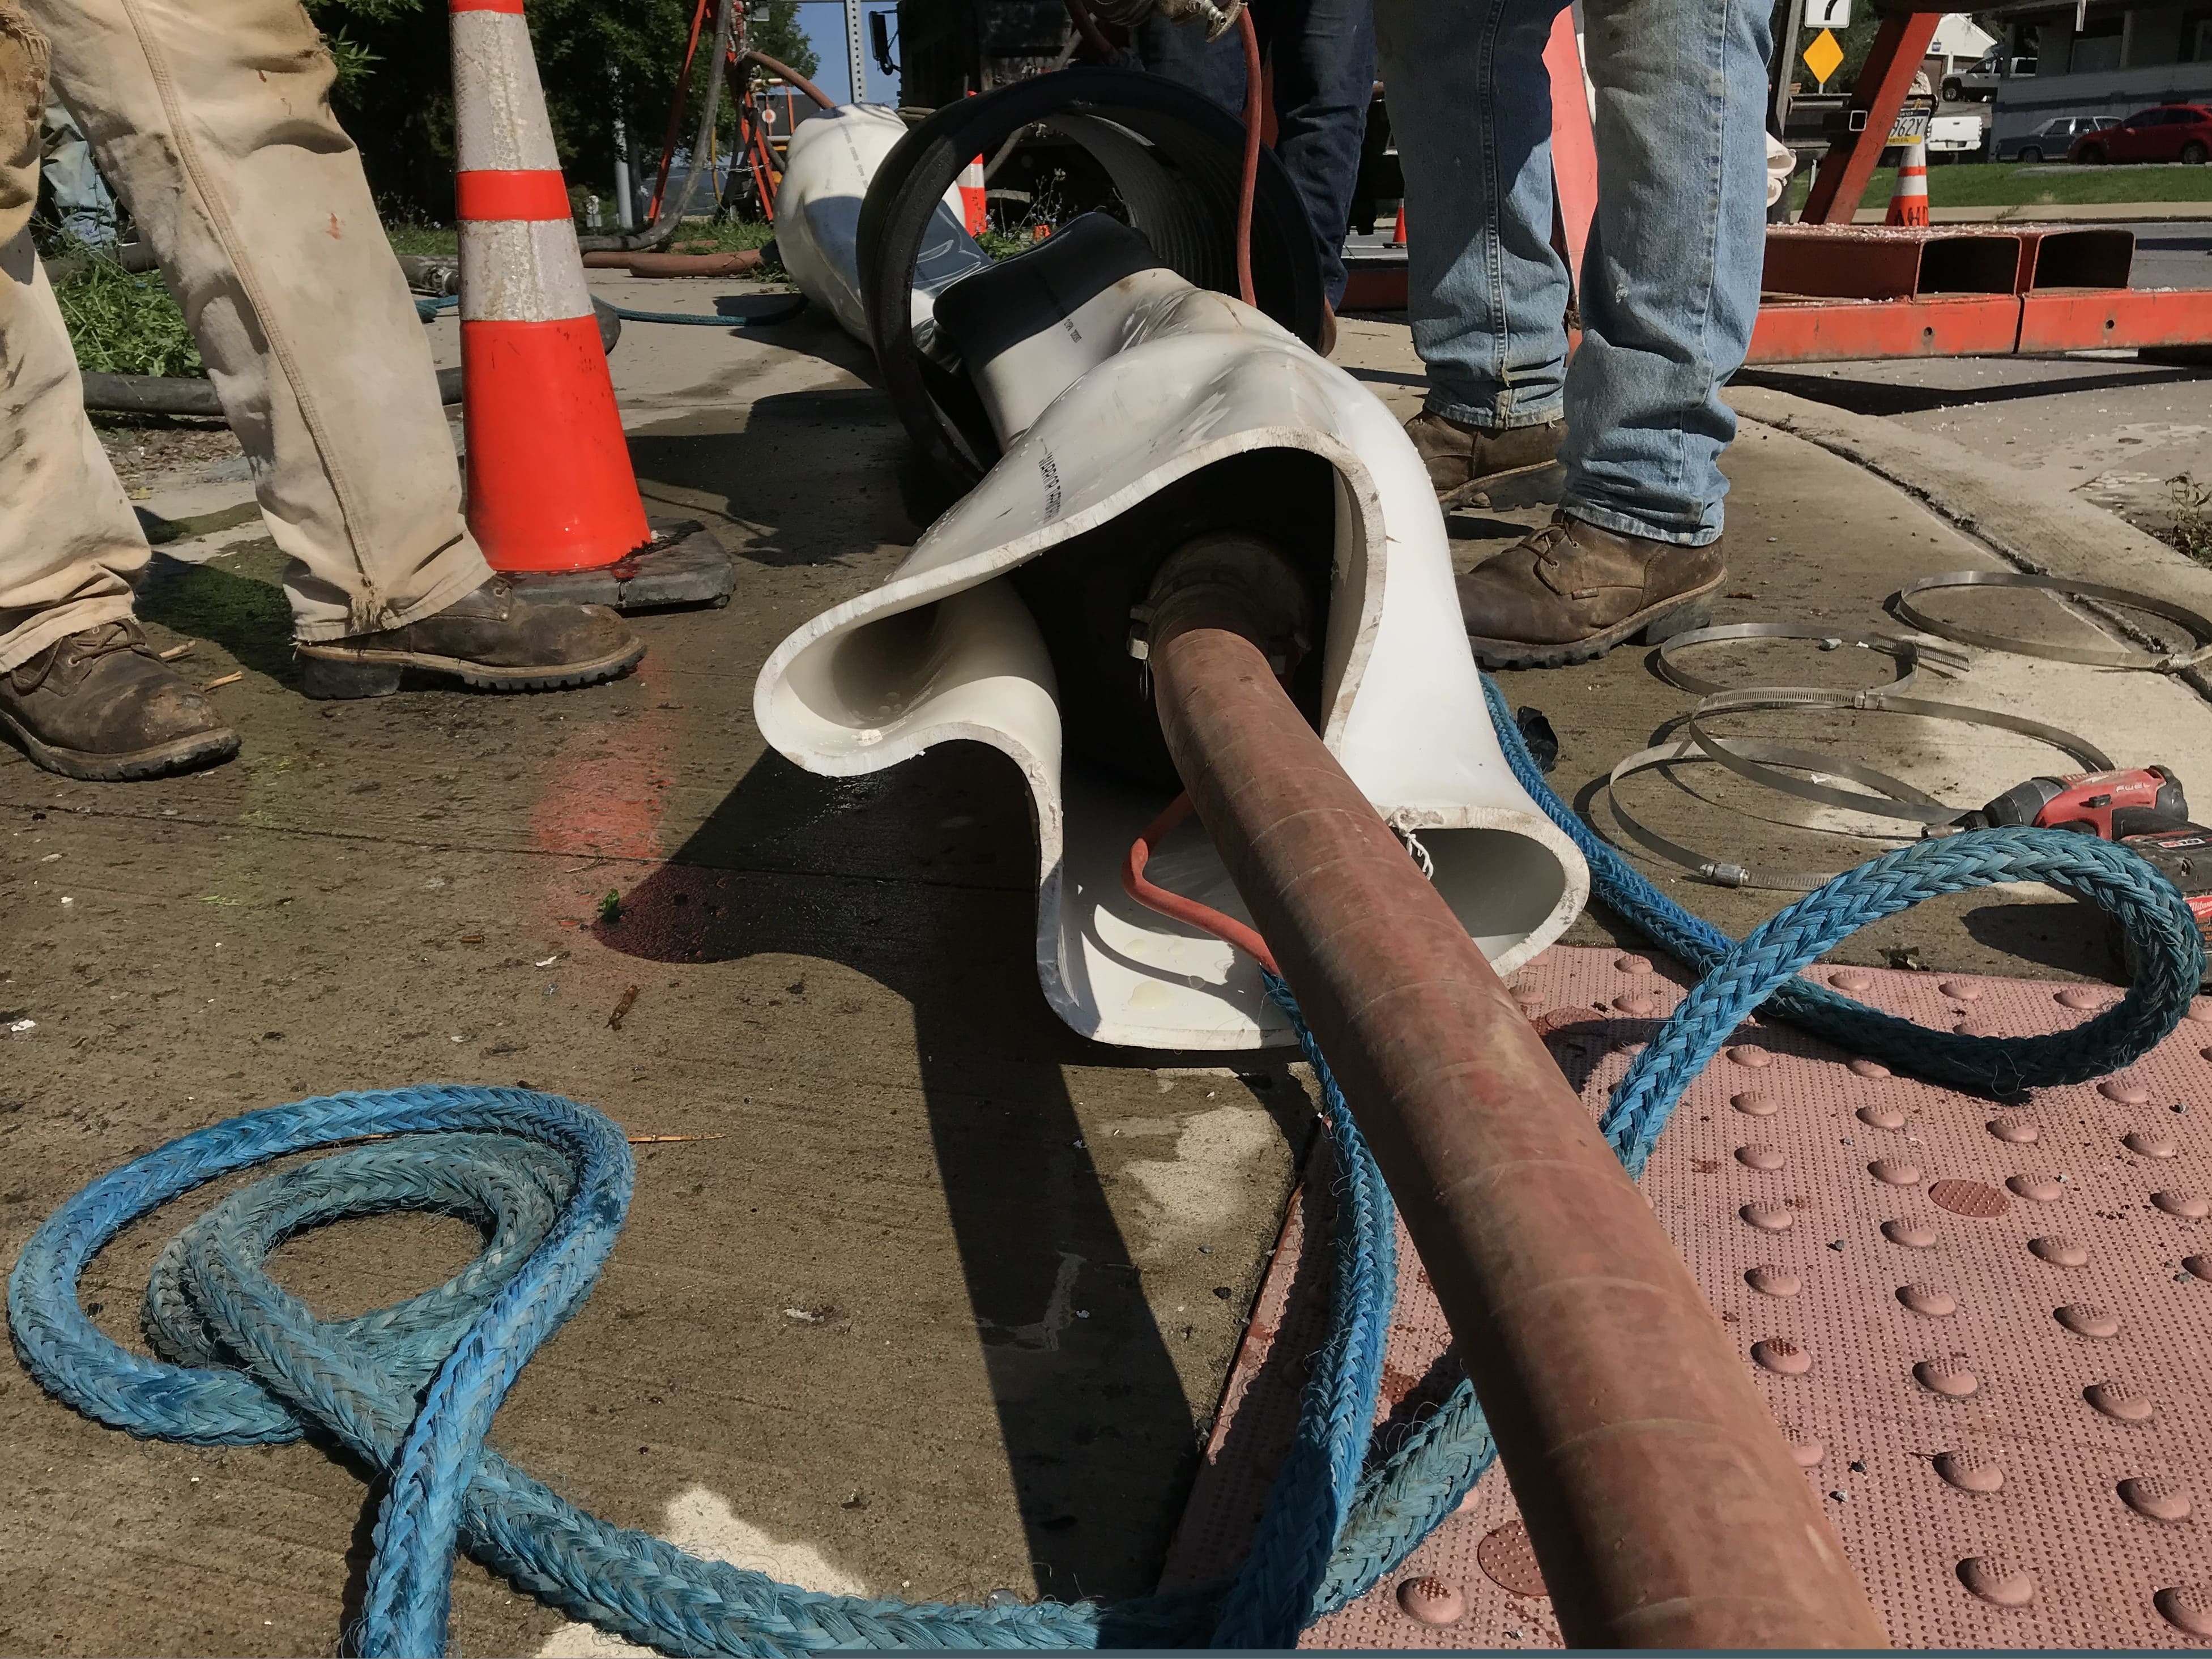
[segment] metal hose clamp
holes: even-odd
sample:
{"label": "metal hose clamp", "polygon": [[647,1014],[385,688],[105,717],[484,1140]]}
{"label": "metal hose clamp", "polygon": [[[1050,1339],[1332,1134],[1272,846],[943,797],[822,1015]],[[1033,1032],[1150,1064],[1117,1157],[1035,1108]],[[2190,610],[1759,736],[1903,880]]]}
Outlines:
{"label": "metal hose clamp", "polygon": [[[1939,832],[1970,809],[1942,802],[1917,787],[1869,767],[1813,751],[1757,739],[1715,738],[1699,724],[1704,717],[1759,709],[1825,708],[1916,714],[2010,731],[2049,744],[2093,771],[2108,769],[2112,763],[2100,750],[2076,735],[2021,716],[1870,690],[1833,690],[1814,688],[1759,688],[1706,696],[1683,721],[1690,736],[1638,750],[1615,763],[1604,789],[1620,830],[1637,844],[1715,885],[1803,893],[1815,890],[1839,872],[1767,869],[1715,858],[1658,834],[1636,818],[1622,804],[1618,786],[1637,772],[1679,762],[1714,762],[1761,786],[1819,804],[1923,825],[1923,833]],[[1839,777],[1881,793],[1857,793],[1793,776],[1778,769]]]}
{"label": "metal hose clamp", "polygon": [[1922,665],[1948,675],[1962,672],[1968,661],[1965,654],[1942,645],[1883,634],[1850,634],[1806,625],[1778,623],[1751,623],[1705,627],[1674,635],[1658,647],[1656,665],[1662,677],[1680,688],[1702,696],[1723,693],[1738,689],[1693,675],[1678,661],[1676,653],[1704,645],[1753,640],[1799,640],[1817,642],[1825,652],[1852,647],[1893,657],[1903,672],[1885,690],[1899,694],[1915,683]]}
{"label": "metal hose clamp", "polygon": [[1861,769],[1817,755],[1807,755],[1808,768],[1869,783],[1885,791],[1885,797],[1857,793],[1786,775],[1761,763],[1746,740],[1717,738],[1701,724],[1709,716],[1762,709],[1835,709],[1912,714],[2008,731],[2039,740],[2068,755],[2089,771],[2109,770],[2112,760],[2085,738],[2050,725],[2016,715],[1936,701],[1902,697],[1880,691],[1842,691],[1815,688],[1765,688],[1724,693],[1703,699],[1684,720],[1690,739],[1705,757],[1765,787],[1831,806],[1934,826],[1950,824],[1972,807],[1948,805],[1911,790],[1899,795],[1890,787],[1897,782],[1879,774],[1856,776]]}
{"label": "metal hose clamp", "polygon": [[[1638,772],[1672,763],[1710,762],[1714,758],[1692,740],[1680,739],[1644,749],[1618,762],[1605,781],[1613,815],[1623,833],[1643,848],[1690,872],[1699,879],[1718,886],[1802,893],[1814,891],[1834,878],[1838,872],[1771,870],[1714,858],[1658,834],[1636,818],[1624,805],[1618,792],[1620,782]],[[1869,787],[1892,792],[1899,801],[1940,805],[1916,787],[1875,770],[1787,746],[1755,740],[1737,740],[1733,752],[1771,765],[1822,770],[1847,777]]]}
{"label": "metal hose clamp", "polygon": [[[1905,586],[1894,599],[1896,614],[1911,626],[1950,640],[2038,659],[2105,667],[2172,673],[2201,666],[2212,660],[2212,619],[2179,605],[2136,592],[2066,578],[2019,572],[1970,570],[1945,573],[1917,580]],[[2124,648],[2061,645],[1975,629],[1927,615],[1912,603],[1916,596],[1932,591],[1966,587],[1993,587],[2036,590],[2085,599],[2161,617],[2188,630],[2200,642],[2190,652],[2154,652]]]}

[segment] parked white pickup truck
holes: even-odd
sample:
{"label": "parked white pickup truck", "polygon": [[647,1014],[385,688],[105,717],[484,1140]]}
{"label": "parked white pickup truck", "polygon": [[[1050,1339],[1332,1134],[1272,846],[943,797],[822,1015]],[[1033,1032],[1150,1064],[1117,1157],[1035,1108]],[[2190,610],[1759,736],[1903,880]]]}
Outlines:
{"label": "parked white pickup truck", "polygon": [[1931,118],[1926,143],[1931,158],[1946,155],[1955,159],[1979,153],[1984,145],[1984,120],[1978,114],[1948,116],[1938,115]]}

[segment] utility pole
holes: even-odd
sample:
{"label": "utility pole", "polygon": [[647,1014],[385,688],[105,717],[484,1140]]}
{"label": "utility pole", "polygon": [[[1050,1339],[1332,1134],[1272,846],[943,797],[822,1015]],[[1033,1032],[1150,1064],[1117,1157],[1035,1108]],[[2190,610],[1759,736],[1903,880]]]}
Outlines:
{"label": "utility pole", "polygon": [[863,38],[864,34],[863,0],[843,0],[852,102],[855,104],[866,102],[866,71]]}
{"label": "utility pole", "polygon": [[[1805,0],[1788,0],[1785,29],[1774,42],[1771,63],[1771,91],[1769,131],[1776,140],[1785,143],[1791,101],[1791,80],[1796,72],[1805,16]],[[1787,223],[1790,220],[1790,194],[1786,183],[1781,199],[1770,207],[1767,216],[1769,223]]]}
{"label": "utility pole", "polygon": [[617,231],[626,232],[635,228],[627,125],[622,113],[623,103],[619,71],[610,66],[609,74],[613,108],[611,137],[614,153],[614,209]]}

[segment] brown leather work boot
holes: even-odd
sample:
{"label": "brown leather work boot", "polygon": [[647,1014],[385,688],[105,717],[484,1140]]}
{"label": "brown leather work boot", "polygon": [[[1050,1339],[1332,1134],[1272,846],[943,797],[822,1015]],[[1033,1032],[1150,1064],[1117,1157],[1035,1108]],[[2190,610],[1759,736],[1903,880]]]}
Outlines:
{"label": "brown leather work boot", "polygon": [[1425,410],[1407,422],[1404,429],[1424,460],[1443,509],[1471,507],[1497,510],[1558,502],[1564,485],[1564,470],[1556,459],[1565,433],[1565,422],[1557,420],[1540,425],[1495,429],[1465,425]]}
{"label": "brown leather work boot", "polygon": [[453,676],[471,687],[504,691],[537,691],[586,686],[617,678],[641,660],[646,648],[614,611],[602,605],[536,602],[517,594],[507,579],[496,575],[437,614],[392,629],[297,647],[305,667],[303,690],[313,698],[357,698],[392,695],[409,668]]}
{"label": "brown leather work boot", "polygon": [[1614,533],[1559,513],[1551,523],[1457,580],[1463,616],[1476,658],[1486,668],[1552,667],[1590,660],[1635,635],[1650,645],[1710,622],[1712,597],[1726,578],[1720,540],[1695,548]]}
{"label": "brown leather work boot", "polygon": [[240,734],[222,722],[211,704],[152,652],[135,619],[101,624],[66,636],[0,677],[0,720],[34,763],[51,771],[83,781],[132,781],[161,776],[228,758],[240,748]]}

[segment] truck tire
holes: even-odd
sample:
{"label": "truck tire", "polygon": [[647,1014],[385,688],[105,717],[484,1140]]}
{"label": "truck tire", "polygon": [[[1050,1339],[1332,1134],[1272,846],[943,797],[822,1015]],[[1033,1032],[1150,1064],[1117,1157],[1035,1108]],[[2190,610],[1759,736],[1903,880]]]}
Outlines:
{"label": "truck tire", "polygon": [[1941,84],[1941,96],[1945,102],[1956,102],[1963,100],[1963,84],[1958,78],[1946,78]]}

